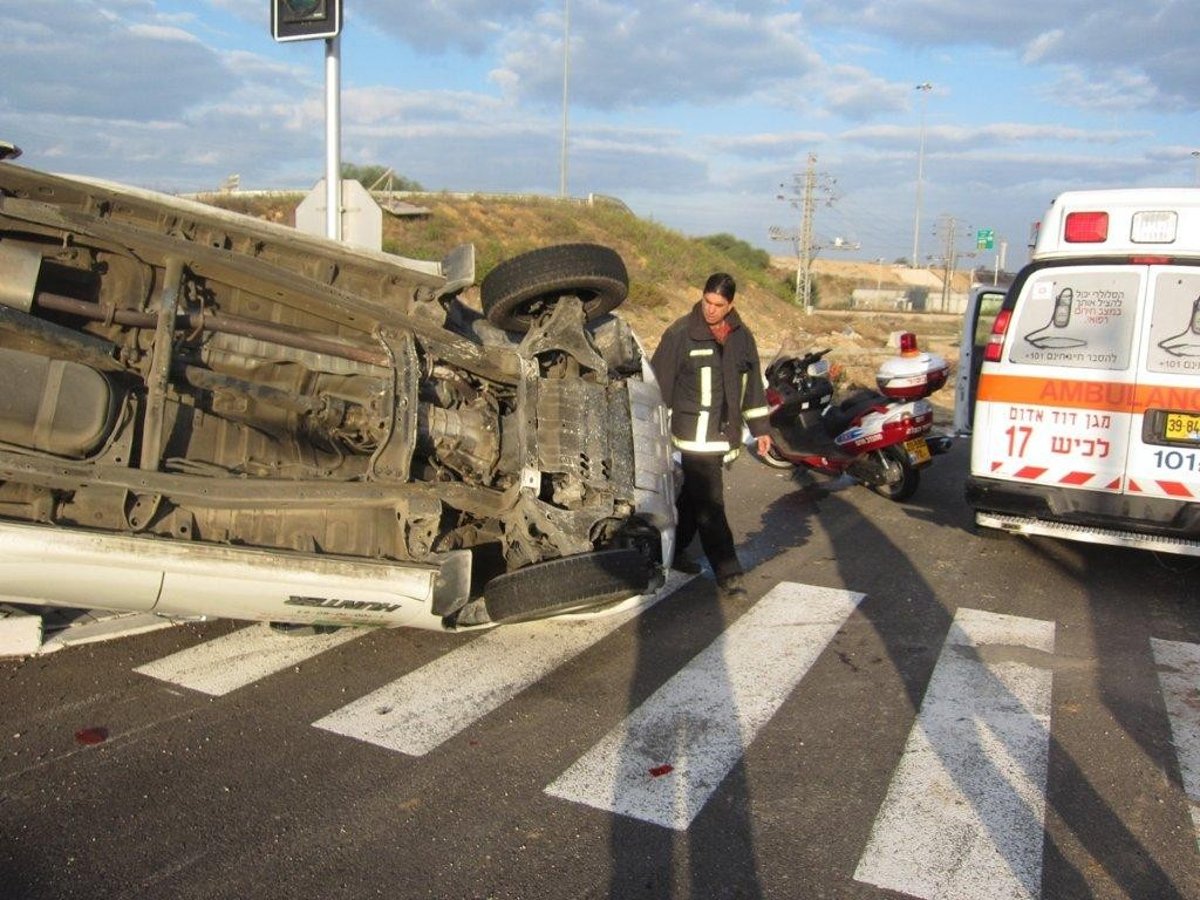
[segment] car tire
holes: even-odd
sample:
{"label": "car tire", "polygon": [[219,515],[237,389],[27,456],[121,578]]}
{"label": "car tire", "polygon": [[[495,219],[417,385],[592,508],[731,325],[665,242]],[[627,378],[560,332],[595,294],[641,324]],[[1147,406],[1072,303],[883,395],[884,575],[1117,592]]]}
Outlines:
{"label": "car tire", "polygon": [[507,331],[523,333],[562,296],[574,295],[583,303],[586,320],[591,320],[614,309],[623,302],[628,292],[628,273],[620,256],[609,247],[593,244],[565,244],[538,249],[501,262],[481,282],[481,303],[484,314],[490,323]]}
{"label": "car tire", "polygon": [[489,617],[493,622],[510,622],[540,618],[602,606],[644,593],[649,589],[651,569],[647,559],[641,552],[631,549],[614,549],[559,558],[528,566],[493,578],[484,588],[484,598]]}

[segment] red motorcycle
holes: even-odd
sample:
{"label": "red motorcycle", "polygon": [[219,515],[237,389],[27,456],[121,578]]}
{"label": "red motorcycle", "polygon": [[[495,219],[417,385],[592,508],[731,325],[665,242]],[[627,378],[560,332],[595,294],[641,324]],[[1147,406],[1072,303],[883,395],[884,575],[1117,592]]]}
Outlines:
{"label": "red motorcycle", "polygon": [[927,397],[946,383],[949,367],[943,357],[918,350],[915,334],[904,332],[900,337],[900,355],[885,360],[875,376],[879,390],[859,389],[835,401],[829,365],[823,358],[831,348],[811,351],[797,357],[782,348],[766,369],[766,394],[770,410],[772,447],[761,461],[780,469],[796,467],[836,476],[846,474],[882,496],[898,502],[908,499],[918,489],[921,469],[929,464],[933,456],[947,451],[952,444],[949,435],[932,435],[933,408]]}

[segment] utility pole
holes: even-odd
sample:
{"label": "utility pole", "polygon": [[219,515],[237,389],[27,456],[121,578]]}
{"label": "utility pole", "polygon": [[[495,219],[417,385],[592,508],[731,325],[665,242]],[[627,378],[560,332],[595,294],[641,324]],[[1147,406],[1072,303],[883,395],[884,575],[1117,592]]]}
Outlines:
{"label": "utility pole", "polygon": [[806,314],[812,313],[812,262],[817,250],[813,240],[814,197],[818,190],[827,194],[826,205],[832,205],[832,180],[819,179],[816,169],[817,156],[811,153],[807,156],[807,166],[804,173],[796,173],[793,177],[792,196],[778,194],[776,199],[785,200],[792,206],[801,210],[801,223],[799,231],[772,226],[769,230],[770,237],[775,240],[788,240],[795,243],[797,257],[797,268],[795,292],[795,303],[804,308]]}
{"label": "utility pole", "polygon": [[950,311],[950,297],[953,279],[960,256],[975,257],[976,252],[960,253],[955,243],[960,233],[970,234],[972,230],[970,225],[965,226],[952,216],[942,215],[933,231],[944,238],[945,242],[942,261],[944,270],[940,311]]}
{"label": "utility pole", "polygon": [[947,224],[946,229],[946,244],[944,260],[944,272],[941,308],[942,313],[948,310],[949,303],[949,297],[951,281],[956,263],[955,256],[955,242],[957,222],[953,217],[946,217]]}
{"label": "utility pole", "polygon": [[815,178],[816,155],[809,153],[807,160],[807,166],[804,179],[803,198],[803,209],[800,239],[800,247],[802,252],[801,267],[803,274],[803,303],[806,314],[812,313],[811,294],[811,267],[813,255],[812,238],[813,206],[813,193]]}

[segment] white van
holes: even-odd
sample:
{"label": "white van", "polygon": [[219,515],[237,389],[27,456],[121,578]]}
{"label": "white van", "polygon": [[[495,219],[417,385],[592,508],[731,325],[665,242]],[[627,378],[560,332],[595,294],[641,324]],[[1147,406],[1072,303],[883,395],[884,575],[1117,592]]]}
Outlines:
{"label": "white van", "polygon": [[1200,556],[1200,189],[1132,189],[1070,192],[1058,196],[1042,222],[1030,263],[1017,275],[994,322],[978,378],[972,428],[971,470],[965,490],[979,525],[1011,531]]}

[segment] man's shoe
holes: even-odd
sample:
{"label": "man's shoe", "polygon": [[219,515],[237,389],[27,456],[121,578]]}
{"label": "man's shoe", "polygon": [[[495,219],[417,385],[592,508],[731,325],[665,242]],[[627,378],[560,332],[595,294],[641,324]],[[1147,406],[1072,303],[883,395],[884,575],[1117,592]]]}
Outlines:
{"label": "man's shoe", "polygon": [[678,554],[673,561],[671,568],[675,571],[685,574],[692,575],[699,574],[702,568],[699,562],[693,560],[682,554]]}
{"label": "man's shoe", "polygon": [[741,575],[737,574],[727,576],[718,580],[718,588],[721,595],[725,597],[744,597],[747,593]]}

